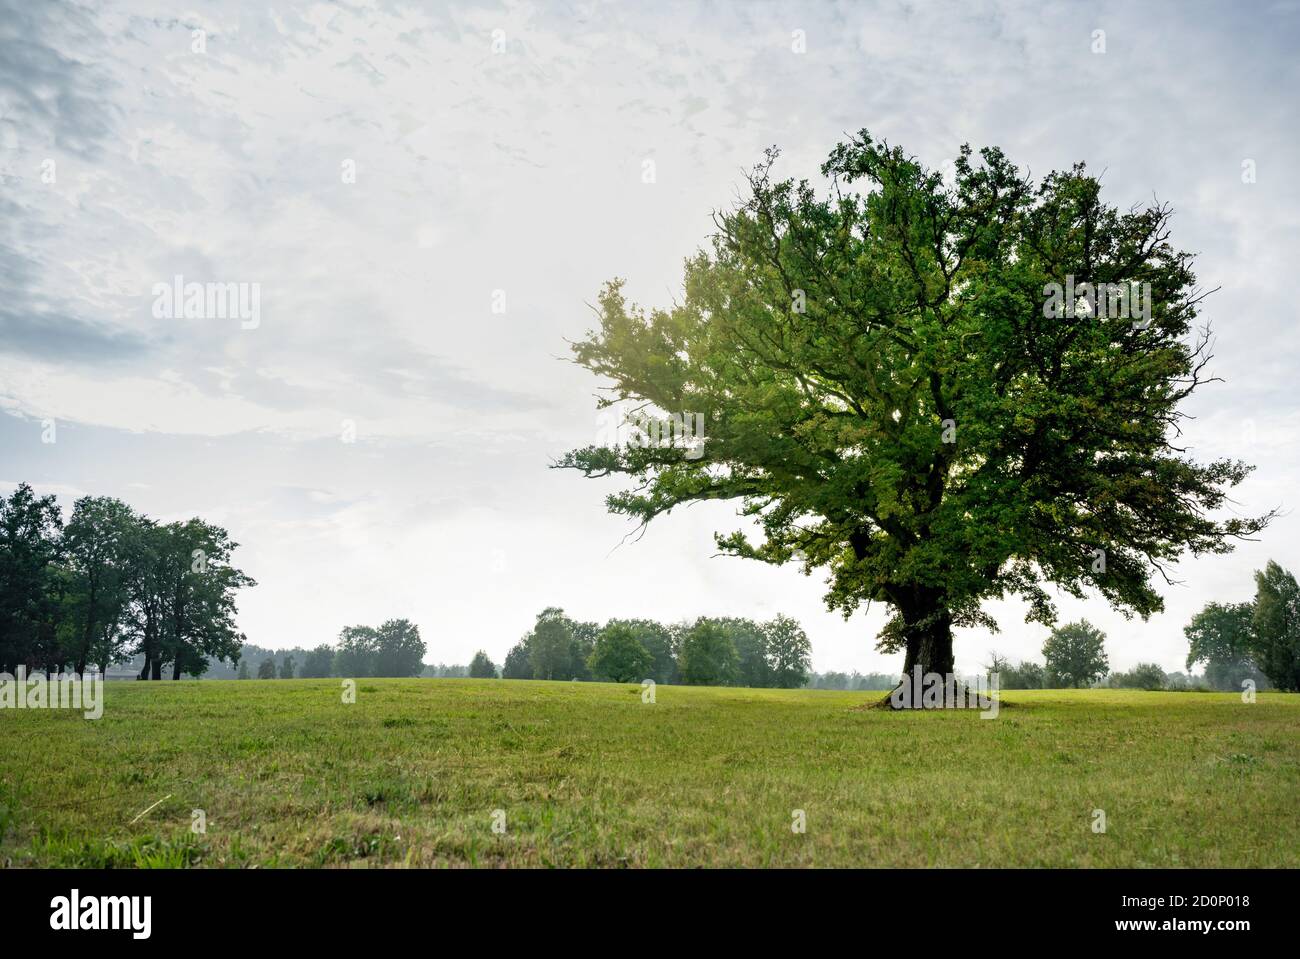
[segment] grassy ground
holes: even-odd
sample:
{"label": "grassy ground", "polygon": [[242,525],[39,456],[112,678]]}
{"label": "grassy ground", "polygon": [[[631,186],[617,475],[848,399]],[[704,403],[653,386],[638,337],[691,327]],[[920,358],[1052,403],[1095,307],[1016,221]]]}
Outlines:
{"label": "grassy ground", "polygon": [[[656,704],[643,704],[638,686],[453,680],[360,680],[355,704],[342,704],[339,680],[110,683],[101,721],[60,710],[0,710],[0,861],[17,866],[175,866],[516,865],[543,866],[1300,866],[1300,695],[1263,694],[1250,706],[1233,694],[1049,691],[1003,693],[1020,706],[987,721],[974,712],[898,713],[850,708],[881,693],[658,687]],[[206,834],[190,829],[196,808],[206,814]],[[1093,832],[1094,809],[1105,810],[1106,832]],[[807,832],[792,832],[795,810],[804,810]]]}

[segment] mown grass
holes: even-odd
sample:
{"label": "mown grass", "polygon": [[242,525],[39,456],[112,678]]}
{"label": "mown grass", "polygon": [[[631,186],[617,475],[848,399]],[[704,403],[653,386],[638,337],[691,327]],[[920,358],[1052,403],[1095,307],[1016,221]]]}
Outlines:
{"label": "mown grass", "polygon": [[[338,680],[110,683],[101,721],[58,710],[0,710],[0,861],[15,866],[165,867],[386,866],[1300,866],[1300,695],[1264,694],[1252,705],[1231,694],[1056,691],[1004,692],[1018,706],[989,721],[974,712],[912,713],[851,709],[879,693],[658,687],[656,704],[643,704],[639,686],[533,682],[361,679],[355,704],[343,704]],[[793,810],[805,810],[806,833],[792,832]],[[206,833],[190,829],[195,808],[206,814]],[[1105,810],[1107,831],[1093,832],[1094,809]],[[504,834],[492,831],[495,810],[504,812]]]}

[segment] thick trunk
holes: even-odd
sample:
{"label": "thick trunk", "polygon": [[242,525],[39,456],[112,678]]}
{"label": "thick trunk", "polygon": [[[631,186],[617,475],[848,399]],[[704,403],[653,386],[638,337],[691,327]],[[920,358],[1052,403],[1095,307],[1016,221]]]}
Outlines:
{"label": "thick trunk", "polygon": [[951,615],[939,595],[931,591],[918,590],[916,594],[901,610],[905,626],[906,648],[904,675],[912,675],[914,668],[919,665],[923,673],[934,673],[945,676],[953,671],[954,662]]}
{"label": "thick trunk", "polygon": [[181,656],[178,654],[173,669],[173,673],[172,677],[173,681],[177,681],[181,680],[182,670]]}
{"label": "thick trunk", "polygon": [[161,680],[161,670],[162,664],[159,658],[155,657],[152,661],[150,679],[155,680]]}

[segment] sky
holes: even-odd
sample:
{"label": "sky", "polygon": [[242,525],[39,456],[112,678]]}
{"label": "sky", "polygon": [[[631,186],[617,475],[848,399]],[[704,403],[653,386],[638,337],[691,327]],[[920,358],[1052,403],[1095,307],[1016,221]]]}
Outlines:
{"label": "sky", "polygon": [[[499,663],[544,606],[560,606],[576,618],[794,615],[810,634],[816,670],[896,671],[900,662],[873,649],[887,611],[878,605],[845,618],[825,610],[823,577],[714,554],[713,531],[738,528],[734,504],[699,504],[655,521],[642,536],[602,504],[619,483],[547,468],[554,459],[603,435],[595,377],[570,362],[568,345],[595,325],[591,305],[605,280],[624,276],[628,297],[654,308],[681,296],[682,261],[708,240],[712,211],[731,207],[766,146],[780,147],[777,175],[812,178],[834,144],[865,128],[939,169],[965,144],[998,146],[1035,177],[1085,161],[1114,205],[1171,203],[1174,245],[1193,252],[1216,340],[1213,382],[1188,401],[1185,441],[1196,457],[1238,456],[1259,467],[1232,495],[1238,515],[1283,509],[1272,527],[1231,554],[1181,562],[1161,615],[1127,621],[1098,597],[1060,600],[1062,621],[1084,617],[1105,629],[1112,668],[1147,662],[1183,669],[1186,622],[1205,602],[1247,600],[1267,559],[1300,569],[1294,268],[1300,250],[1299,3],[341,3],[0,3],[0,492],[26,480],[69,510],[77,495],[115,495],[161,521],[201,516],[231,531],[238,564],[259,582],[240,596],[238,623],[250,641],[272,649],[334,641],[341,627],[407,616],[421,628],[431,662],[464,663],[481,647]],[[1010,601],[987,604],[1002,632],[958,631],[957,669],[975,671],[992,648],[1012,659],[1037,658],[1046,632]],[[197,318],[158,303],[178,275],[186,282],[237,284],[258,310]]]}

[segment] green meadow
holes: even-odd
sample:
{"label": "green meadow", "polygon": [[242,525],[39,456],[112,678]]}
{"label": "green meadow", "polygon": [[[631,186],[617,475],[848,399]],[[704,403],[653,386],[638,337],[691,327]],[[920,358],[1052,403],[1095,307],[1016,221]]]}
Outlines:
{"label": "green meadow", "polygon": [[1007,707],[993,720],[972,711],[909,713],[855,709],[881,693],[659,686],[652,704],[632,685],[487,680],[362,679],[353,704],[342,701],[340,680],[226,681],[109,684],[102,720],[63,710],[0,710],[0,862],[10,866],[163,867],[660,866],[1300,867],[1300,696],[1263,693],[1253,705],[1232,694],[1084,690],[1003,692]]}

